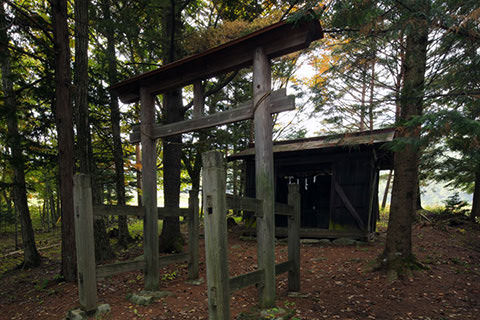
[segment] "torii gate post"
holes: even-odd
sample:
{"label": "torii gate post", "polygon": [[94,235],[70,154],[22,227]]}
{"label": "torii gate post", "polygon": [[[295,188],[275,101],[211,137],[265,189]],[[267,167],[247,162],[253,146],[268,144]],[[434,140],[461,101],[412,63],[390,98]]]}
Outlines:
{"label": "torii gate post", "polygon": [[275,200],[274,195],[274,181],[272,141],[272,118],[270,108],[271,78],[271,69],[270,62],[263,49],[260,47],[255,49],[253,63],[253,92],[255,147],[256,199],[263,200],[263,217],[257,217],[257,242],[258,248],[257,256],[259,269],[263,269],[265,274],[263,286],[259,288],[260,299],[262,307],[272,307],[275,303],[275,240],[274,207]]}
{"label": "torii gate post", "polygon": [[150,135],[155,121],[154,97],[145,87],[140,87],[141,117],[141,134],[142,156],[142,199],[145,212],[144,221],[144,244],[145,274],[144,285],[146,291],[156,291],[159,287],[159,254],[158,229],[157,193],[156,170],[156,161],[157,157],[156,150],[156,139]]}

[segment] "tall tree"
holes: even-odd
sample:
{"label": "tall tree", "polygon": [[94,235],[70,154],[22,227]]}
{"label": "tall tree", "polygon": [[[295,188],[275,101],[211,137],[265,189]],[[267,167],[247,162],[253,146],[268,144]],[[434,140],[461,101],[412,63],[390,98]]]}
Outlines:
{"label": "tall tree", "polygon": [[[117,205],[126,205],[125,186],[125,182],[123,150],[121,140],[120,120],[121,120],[118,100],[118,96],[114,93],[110,93],[110,106],[111,122],[113,138],[113,157],[115,165],[115,186],[117,197]],[[102,4],[102,9],[105,26],[105,35],[107,42],[106,54],[108,67],[108,78],[110,85],[114,84],[118,81],[117,70],[117,60],[115,50],[115,31],[111,13],[111,9],[112,5],[110,0],[104,0]],[[119,244],[125,248],[130,238],[126,216],[118,216]]]}
{"label": "tall tree", "polygon": [[[180,201],[180,178],[182,147],[182,138],[180,134],[175,136],[169,137],[163,139],[163,176],[165,207],[179,207]],[[162,49],[162,59],[165,64],[169,63],[181,58],[182,54],[180,43],[183,28],[182,11],[189,1],[175,2],[177,1],[170,1],[165,3],[161,21],[163,34]],[[177,251],[181,251],[183,244],[178,217],[167,217],[164,221],[161,235],[160,236],[160,250],[166,252]],[[181,89],[177,89],[165,93],[163,97],[163,116],[166,123],[178,122],[184,119],[185,113],[183,106]]]}
{"label": "tall tree", "polygon": [[391,276],[395,277],[409,269],[415,259],[412,252],[411,231],[413,219],[416,209],[419,154],[418,145],[420,129],[418,125],[410,125],[406,123],[414,117],[422,114],[423,107],[429,26],[430,0],[406,1],[405,6],[400,9],[404,18],[406,41],[404,68],[404,84],[401,91],[400,100],[400,118],[397,122],[397,129],[396,133],[400,143],[403,141],[402,149],[394,154],[394,166],[395,174],[392,189],[392,199],[387,234],[386,244],[381,260],[389,271]]}
{"label": "tall tree", "polygon": [[[88,12],[88,0],[75,0],[74,6],[75,22],[75,60],[74,69],[75,101],[77,136],[77,151],[79,162],[79,172],[88,174],[92,177],[93,181],[92,185],[93,199],[97,203],[101,201],[99,193],[100,188],[98,184],[95,180],[94,169],[96,167],[94,162],[91,141],[89,118],[88,91],[88,29],[89,25]],[[104,218],[94,220],[95,252],[96,260],[100,262],[112,258],[114,254],[109,241]]]}
{"label": "tall tree", "polygon": [[73,110],[70,96],[71,80],[69,37],[67,19],[67,1],[63,0],[52,0],[55,59],[55,110],[58,139],[58,158],[59,164],[60,186],[61,217],[62,221],[62,264],[61,273],[67,282],[76,280],[76,254],[74,220],[73,191],[74,151],[73,120]]}
{"label": "tall tree", "polygon": [[4,5],[4,1],[0,1],[0,43],[5,44],[0,48],[2,80],[2,86],[5,96],[5,103],[7,115],[8,130],[7,137],[7,143],[9,146],[11,154],[11,159],[10,163],[14,171],[13,186],[13,197],[16,210],[20,216],[23,248],[24,250],[23,267],[29,267],[38,266],[41,262],[41,258],[36,248],[33,228],[28,205],[25,177],[25,167],[22,138],[19,132],[18,126],[17,103],[13,86],[12,78],[10,53],[8,48],[9,38],[7,32],[8,28]]}

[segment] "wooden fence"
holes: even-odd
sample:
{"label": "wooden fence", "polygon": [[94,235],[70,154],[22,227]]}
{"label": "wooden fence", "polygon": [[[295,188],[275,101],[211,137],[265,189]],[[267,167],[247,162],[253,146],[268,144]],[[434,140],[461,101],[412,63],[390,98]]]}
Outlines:
{"label": "wooden fence", "polygon": [[[145,217],[144,208],[133,206],[118,206],[92,205],[91,182],[90,176],[83,174],[76,174],[74,178],[74,207],[78,277],[79,298],[82,309],[89,311],[95,310],[97,306],[97,292],[96,283],[97,279],[125,272],[137,270],[145,270],[145,258],[148,253],[146,249],[143,260],[132,260],[97,266],[95,260],[93,224],[94,216],[104,216],[115,215]],[[190,279],[198,279],[198,268],[199,254],[198,245],[199,229],[198,206],[198,198],[195,197],[196,193],[190,193],[189,208],[158,208],[158,218],[184,216],[188,221],[188,253],[182,253],[159,257],[158,261],[159,267],[173,263],[188,262]]]}
{"label": "wooden fence", "polygon": [[[260,269],[255,271],[234,277],[229,277],[228,268],[227,233],[226,215],[227,209],[246,210],[255,212],[256,217],[261,219],[263,215],[262,208],[262,200],[253,198],[226,195],[226,184],[223,158],[221,153],[213,151],[203,154],[203,189],[205,209],[204,214],[206,259],[208,294],[209,320],[230,320],[230,312],[229,308],[230,296],[236,290],[255,284],[262,288],[266,277],[268,277],[266,270],[261,268],[261,262],[258,263]],[[288,204],[275,203],[275,214],[288,215],[288,260],[275,265],[275,276],[288,271],[288,285],[289,291],[300,291],[300,240],[299,236],[300,224],[300,195],[298,185],[289,185]],[[260,227],[257,231],[258,251],[265,247],[261,242],[264,238],[259,233],[263,231]],[[262,254],[258,253],[259,261]]]}

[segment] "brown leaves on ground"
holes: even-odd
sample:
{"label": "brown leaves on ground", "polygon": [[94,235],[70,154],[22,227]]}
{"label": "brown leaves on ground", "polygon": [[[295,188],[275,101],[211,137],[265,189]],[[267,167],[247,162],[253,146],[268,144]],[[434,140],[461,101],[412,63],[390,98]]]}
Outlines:
{"label": "brown leaves on ground", "polygon": [[[288,296],[286,275],[277,276],[277,305],[291,314],[293,319],[382,319],[386,320],[401,319],[477,319],[480,312],[480,252],[479,248],[480,231],[477,225],[465,224],[452,226],[448,223],[427,222],[415,225],[413,235],[415,253],[419,261],[426,266],[427,270],[415,271],[412,278],[388,283],[385,274],[371,271],[374,261],[384,247],[383,233],[375,243],[352,246],[322,246],[318,244],[303,244],[301,250],[301,295]],[[104,319],[208,319],[206,283],[198,286],[187,283],[187,265],[170,266],[161,270],[161,275],[175,274],[175,277],[161,277],[161,287],[175,294],[161,299],[149,306],[136,306],[125,300],[126,293],[143,290],[143,276],[141,272],[132,272],[112,277],[98,282],[99,301],[112,305],[112,311]],[[70,283],[57,283],[45,280],[53,279],[58,272],[58,262],[45,262],[40,269],[10,272],[0,279],[0,319],[62,319],[68,310],[78,305],[77,286]],[[237,233],[229,235],[229,267],[232,276],[255,270],[256,266],[256,242],[242,240]],[[254,312],[257,299],[256,290],[253,286],[239,291],[232,295],[231,304],[233,318]],[[285,261],[287,254],[287,245],[279,241],[277,245],[277,262]],[[201,277],[205,278],[205,266],[203,258],[203,241],[201,241]]]}

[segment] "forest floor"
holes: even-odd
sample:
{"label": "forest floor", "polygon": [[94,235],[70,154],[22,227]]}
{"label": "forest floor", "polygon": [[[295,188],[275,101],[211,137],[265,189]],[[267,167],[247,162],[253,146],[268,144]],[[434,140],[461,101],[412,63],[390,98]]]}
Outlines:
{"label": "forest floor", "polygon": [[[469,222],[464,218],[451,216],[438,216],[432,221],[425,221],[415,224],[413,230],[414,253],[425,268],[414,272],[412,278],[400,279],[389,283],[384,272],[373,271],[375,260],[384,247],[385,232],[381,230],[375,242],[348,246],[301,244],[301,296],[293,297],[288,296],[286,274],[277,277],[277,306],[289,311],[293,319],[386,319],[480,319],[480,226]],[[44,259],[41,267],[30,270],[10,270],[0,275],[0,319],[63,319],[68,311],[78,305],[77,284],[58,281],[59,263],[59,249],[51,246],[55,244],[47,241],[58,240],[58,236],[39,244]],[[142,272],[131,272],[108,278],[98,282],[99,301],[110,304],[112,310],[101,319],[208,319],[206,284],[192,285],[187,283],[187,266],[177,264],[161,269],[161,289],[173,292],[172,296],[160,299],[148,306],[132,305],[126,298],[126,294],[143,290],[143,276]],[[241,231],[237,229],[229,232],[229,266],[231,276],[255,270],[256,266],[256,242],[244,240],[240,237]],[[256,289],[252,286],[236,292],[231,297],[232,319],[259,319],[255,314],[257,303]],[[0,253],[0,268],[14,256],[5,244],[12,240],[3,235]],[[141,242],[118,254],[118,259],[131,258],[141,252]],[[276,247],[277,262],[285,261],[287,253],[286,243],[279,242]],[[201,239],[201,277],[205,278],[204,247]]]}

